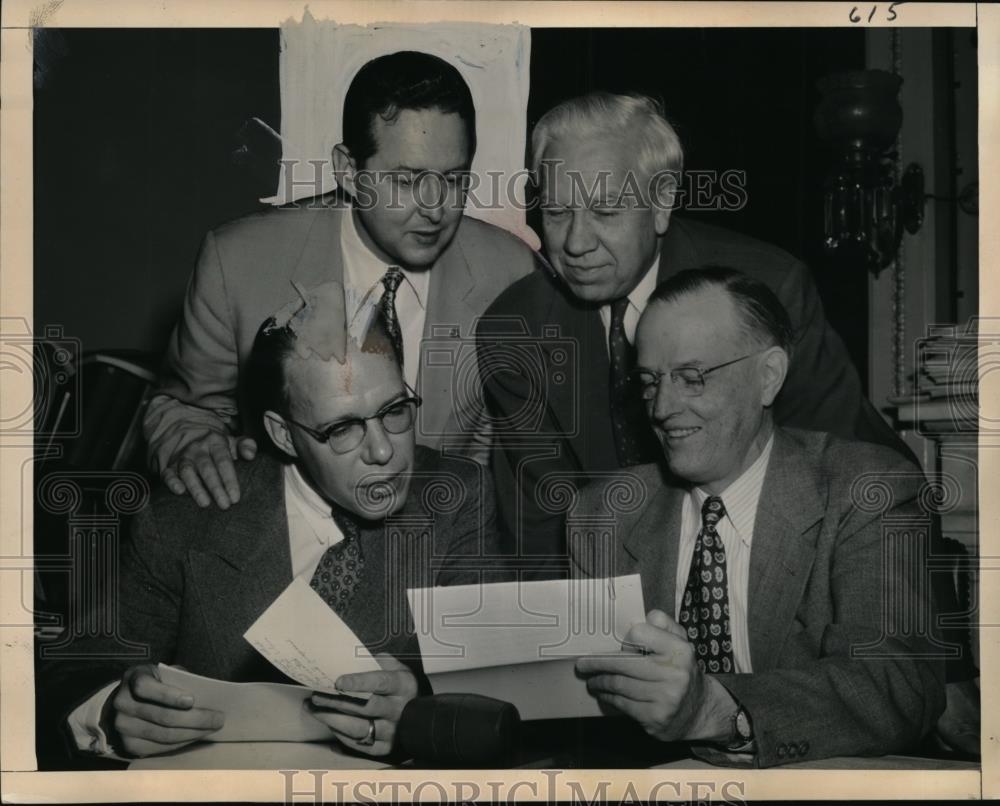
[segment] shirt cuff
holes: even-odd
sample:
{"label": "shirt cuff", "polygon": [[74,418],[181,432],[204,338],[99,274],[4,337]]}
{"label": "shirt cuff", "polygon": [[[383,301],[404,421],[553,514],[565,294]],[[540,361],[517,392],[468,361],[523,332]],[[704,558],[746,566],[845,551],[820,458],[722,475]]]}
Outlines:
{"label": "shirt cuff", "polygon": [[108,742],[107,737],[100,725],[102,711],[112,692],[117,688],[119,681],[116,680],[97,692],[71,712],[67,720],[69,729],[77,749],[82,752],[112,759],[128,761],[128,759],[118,756]]}

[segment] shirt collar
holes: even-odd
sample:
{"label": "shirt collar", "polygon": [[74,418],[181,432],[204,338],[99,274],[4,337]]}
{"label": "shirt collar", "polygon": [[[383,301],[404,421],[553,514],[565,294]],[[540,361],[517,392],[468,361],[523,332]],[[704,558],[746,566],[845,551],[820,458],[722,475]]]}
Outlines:
{"label": "shirt collar", "polygon": [[332,521],[332,514],[331,505],[308,483],[294,463],[288,463],[284,469],[286,483],[291,494],[292,501],[296,504],[302,513],[310,518],[324,518]]}
{"label": "shirt collar", "polygon": [[[774,436],[773,432],[758,458],[733,482],[721,494],[727,518],[742,541],[749,547],[752,541],[754,526],[760,497],[773,445]],[[710,496],[709,492],[699,487],[694,487],[691,492],[698,514],[705,500]]]}
{"label": "shirt collar", "polygon": [[[380,282],[389,265],[379,258],[363,241],[357,228],[353,207],[342,216],[341,239],[341,248],[345,273],[345,285],[360,296],[350,308],[356,309],[368,299],[373,297],[377,300],[380,295]],[[400,266],[405,281],[410,287],[421,309],[426,309],[425,301],[428,269],[416,273]]]}

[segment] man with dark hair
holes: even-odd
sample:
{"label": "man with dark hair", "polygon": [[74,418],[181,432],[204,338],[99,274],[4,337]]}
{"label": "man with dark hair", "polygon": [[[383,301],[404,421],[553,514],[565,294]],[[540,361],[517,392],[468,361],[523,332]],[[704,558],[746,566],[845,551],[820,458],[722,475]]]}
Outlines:
{"label": "man with dark hair", "polygon": [[478,326],[480,369],[499,444],[493,465],[505,531],[516,536],[521,553],[538,558],[566,556],[562,530],[565,486],[655,458],[656,446],[628,373],[634,362],[634,327],[656,285],[685,269],[712,264],[731,265],[770,286],[788,311],[792,322],[794,348],[788,378],[773,410],[777,422],[885,444],[906,453],[905,445],[863,396],[860,380],[839,336],[829,325],[806,266],[776,247],[738,234],[673,216],[672,207],[684,162],[680,141],[656,102],[643,96],[599,92],[571,99],[546,112],[532,131],[532,165],[539,187],[544,245],[553,268],[526,276],[501,294]]}
{"label": "man with dark hair", "polygon": [[[422,400],[404,382],[391,340],[378,320],[364,341],[345,330],[343,288],[327,282],[261,326],[245,371],[251,408],[261,420],[272,450],[237,466],[238,480],[248,495],[241,506],[224,510],[199,508],[190,497],[175,497],[161,487],[138,517],[121,561],[119,638],[149,646],[149,659],[135,666],[126,659],[54,662],[42,673],[43,703],[51,721],[67,726],[73,749],[102,755],[139,756],[164,753],[209,736],[223,725],[225,715],[203,707],[188,693],[160,682],[156,663],[179,664],[194,673],[227,681],[289,681],[241,637],[295,577],[306,580],[379,660],[383,671],[344,676],[337,683],[341,690],[372,693],[366,705],[315,693],[306,705],[330,730],[330,737],[359,752],[380,756],[392,751],[400,712],[421,686],[421,663],[405,589],[478,582],[496,550],[493,490],[484,467],[471,460],[448,459],[415,443],[416,412]],[[75,647],[82,658],[100,658],[101,646],[85,641]]]}
{"label": "man with dark hair", "polygon": [[[927,545],[918,528],[899,529],[898,522],[930,522],[918,503],[923,473],[889,448],[774,424],[774,405],[788,372],[787,338],[792,326],[778,299],[765,284],[729,269],[681,271],[655,289],[638,324],[636,373],[663,462],[633,466],[581,489],[568,520],[569,549],[577,571],[594,576],[640,573],[648,620],[633,627],[624,640],[645,650],[643,655],[582,659],[577,665],[592,694],[636,721],[656,740],[694,742],[698,753],[714,762],[770,766],[834,756],[880,755],[912,749],[933,727],[944,706],[943,645],[937,644],[926,580]],[[616,509],[607,485],[637,485],[636,506]],[[613,525],[594,530],[595,519]]]}
{"label": "man with dark hair", "polygon": [[259,322],[295,294],[289,279],[308,287],[333,279],[346,285],[351,329],[363,333],[373,317],[382,317],[402,358],[405,378],[427,401],[416,432],[419,443],[437,448],[444,434],[456,435],[460,448],[469,452],[481,421],[479,395],[455,396],[448,371],[429,371],[424,352],[459,354],[475,320],[504,288],[533,269],[532,251],[514,236],[480,221],[463,218],[467,176],[475,151],[475,112],[468,87],[456,68],[433,55],[402,51],[371,60],[355,76],[345,100],[343,138],[331,155],[340,191],[228,223],[208,234],[186,295],[181,317],[170,339],[160,382],[143,420],[151,465],[175,494],[190,493],[201,506],[227,507],[241,497],[233,462],[254,456],[257,441],[244,433],[237,384]]}
{"label": "man with dark hair", "polygon": [[387,122],[396,119],[402,110],[436,109],[443,113],[456,113],[465,125],[469,154],[475,154],[477,140],[475,107],[468,87],[455,68],[438,58],[421,52],[405,51],[372,60],[360,69],[346,92],[343,106],[342,145],[358,166],[364,166],[378,149],[375,121],[379,118]]}

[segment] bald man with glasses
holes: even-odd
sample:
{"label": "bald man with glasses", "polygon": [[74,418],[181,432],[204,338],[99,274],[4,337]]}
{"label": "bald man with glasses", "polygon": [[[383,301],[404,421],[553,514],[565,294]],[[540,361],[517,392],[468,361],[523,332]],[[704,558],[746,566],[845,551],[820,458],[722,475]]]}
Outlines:
{"label": "bald man with glasses", "polygon": [[[77,751],[122,758],[164,753],[209,736],[224,724],[225,714],[199,707],[188,693],[163,684],[157,676],[156,663],[178,664],[197,674],[228,681],[289,681],[241,637],[294,578],[305,580],[379,659],[384,671],[341,677],[340,689],[373,693],[367,705],[358,705],[316,693],[306,705],[330,730],[330,740],[367,755],[386,755],[394,749],[396,724],[405,704],[425,686],[405,589],[478,582],[486,562],[495,567],[496,541],[492,482],[476,462],[448,459],[415,443],[416,412],[422,401],[404,381],[395,345],[378,318],[360,343],[345,327],[343,287],[327,282],[261,325],[245,375],[255,415],[273,450],[237,467],[245,494],[239,507],[203,510],[189,497],[175,497],[161,487],[138,517],[121,563],[121,638],[149,645],[150,657],[139,666],[120,661],[66,663],[45,671],[46,705]],[[101,647],[89,644],[79,649],[94,658]]]}

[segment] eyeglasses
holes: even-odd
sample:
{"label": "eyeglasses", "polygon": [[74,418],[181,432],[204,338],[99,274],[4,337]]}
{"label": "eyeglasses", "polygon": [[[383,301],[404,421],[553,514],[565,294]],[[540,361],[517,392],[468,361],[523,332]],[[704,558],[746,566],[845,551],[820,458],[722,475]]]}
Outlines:
{"label": "eyeglasses", "polygon": [[341,454],[349,453],[361,445],[365,438],[369,421],[378,420],[385,431],[391,434],[401,434],[410,430],[414,425],[416,409],[422,404],[422,398],[407,387],[411,394],[404,398],[391,402],[370,417],[364,418],[348,418],[334,423],[323,430],[319,431],[287,417],[284,419],[300,428],[321,444],[328,444],[334,453]]}
{"label": "eyeglasses", "polygon": [[637,368],[629,373],[629,377],[641,384],[641,399],[647,402],[654,399],[661,380],[668,374],[672,384],[684,394],[691,397],[697,397],[704,393],[705,379],[709,374],[747,359],[764,351],[757,351],[706,369],[689,366],[677,368],[668,372],[650,370],[643,368]]}

